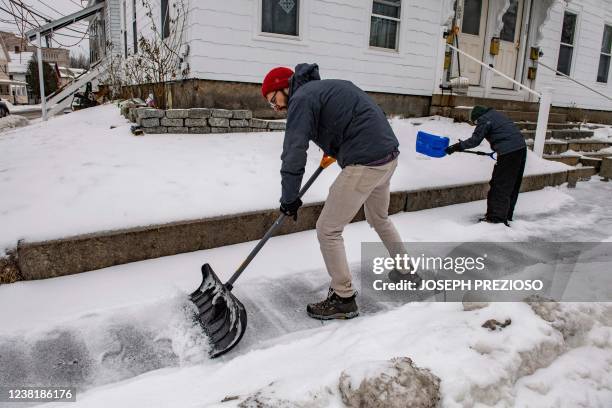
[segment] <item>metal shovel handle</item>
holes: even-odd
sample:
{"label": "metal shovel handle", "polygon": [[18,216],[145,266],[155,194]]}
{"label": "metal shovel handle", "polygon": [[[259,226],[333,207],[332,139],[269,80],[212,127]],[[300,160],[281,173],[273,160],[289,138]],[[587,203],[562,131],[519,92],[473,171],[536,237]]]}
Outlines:
{"label": "metal shovel handle", "polygon": [[[252,251],[249,254],[236,271],[225,284],[225,286],[228,290],[232,289],[234,283],[250,263],[265,244],[274,234],[282,224],[287,215],[281,213],[280,215],[268,230]],[[302,197],[314,182],[324,169],[335,162],[335,158],[328,156],[324,156],[321,160],[320,165],[307,181],[301,188],[299,192],[298,198]]]}

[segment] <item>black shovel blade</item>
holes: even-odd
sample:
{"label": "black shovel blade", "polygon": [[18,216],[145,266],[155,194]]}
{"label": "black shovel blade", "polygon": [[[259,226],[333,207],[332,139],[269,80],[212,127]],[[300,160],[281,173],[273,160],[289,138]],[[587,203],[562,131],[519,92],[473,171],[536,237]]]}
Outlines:
{"label": "black shovel blade", "polygon": [[197,318],[210,341],[211,346],[210,357],[215,358],[231,350],[241,339],[246,329],[247,323],[246,311],[243,305],[220,280],[208,264],[204,264],[201,269],[203,278],[200,287],[189,296],[198,309]]}

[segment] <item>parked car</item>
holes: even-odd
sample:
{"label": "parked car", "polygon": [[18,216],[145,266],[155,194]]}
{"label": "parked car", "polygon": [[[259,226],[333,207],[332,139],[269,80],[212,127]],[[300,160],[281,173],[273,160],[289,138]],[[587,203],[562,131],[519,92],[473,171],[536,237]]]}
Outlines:
{"label": "parked car", "polygon": [[10,115],[10,111],[7,104],[0,99],[0,118]]}

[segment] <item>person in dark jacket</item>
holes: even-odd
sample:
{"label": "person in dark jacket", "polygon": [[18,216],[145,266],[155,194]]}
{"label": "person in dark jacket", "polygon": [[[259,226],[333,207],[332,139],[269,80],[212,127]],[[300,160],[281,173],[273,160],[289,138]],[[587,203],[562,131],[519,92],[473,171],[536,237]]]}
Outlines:
{"label": "person in dark jacket", "polygon": [[470,120],[476,124],[476,128],[470,138],[450,146],[445,151],[449,154],[478,146],[484,138],[490,143],[492,150],[497,153],[497,162],[494,168],[487,199],[487,213],[481,221],[493,223],[503,223],[508,225],[508,221],[512,221],[515,207],[518,197],[526,162],[527,148],[523,135],[513,121],[504,114],[493,109],[481,106],[475,106],[471,111]]}
{"label": "person in dark jacket", "polygon": [[321,302],[309,304],[306,311],[310,316],[318,319],[351,318],[359,315],[342,236],[343,229],[354,217],[363,204],[368,223],[375,229],[392,256],[405,253],[399,234],[388,217],[390,195],[389,184],[397,164],[399,143],[383,111],[366,93],[349,81],[334,79],[321,80],[317,64],[301,64],[296,66],[295,71],[282,67],[271,70],[266,76],[262,85],[262,94],[276,111],[287,111],[287,120],[282,153],[280,211],[295,219],[302,202],[299,197],[299,191],[305,169],[309,141],[314,142],[326,155],[335,157],[342,170],[330,188],[328,197],[316,225],[317,234],[324,261],[331,280],[327,298]]}

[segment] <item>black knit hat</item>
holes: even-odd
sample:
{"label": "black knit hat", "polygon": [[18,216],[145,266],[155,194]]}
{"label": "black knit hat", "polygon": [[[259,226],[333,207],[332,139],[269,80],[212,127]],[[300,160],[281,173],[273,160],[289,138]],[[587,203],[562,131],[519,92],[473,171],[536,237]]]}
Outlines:
{"label": "black knit hat", "polygon": [[490,110],[490,108],[483,106],[476,105],[473,108],[470,115],[470,119],[472,122],[476,122],[481,116]]}

